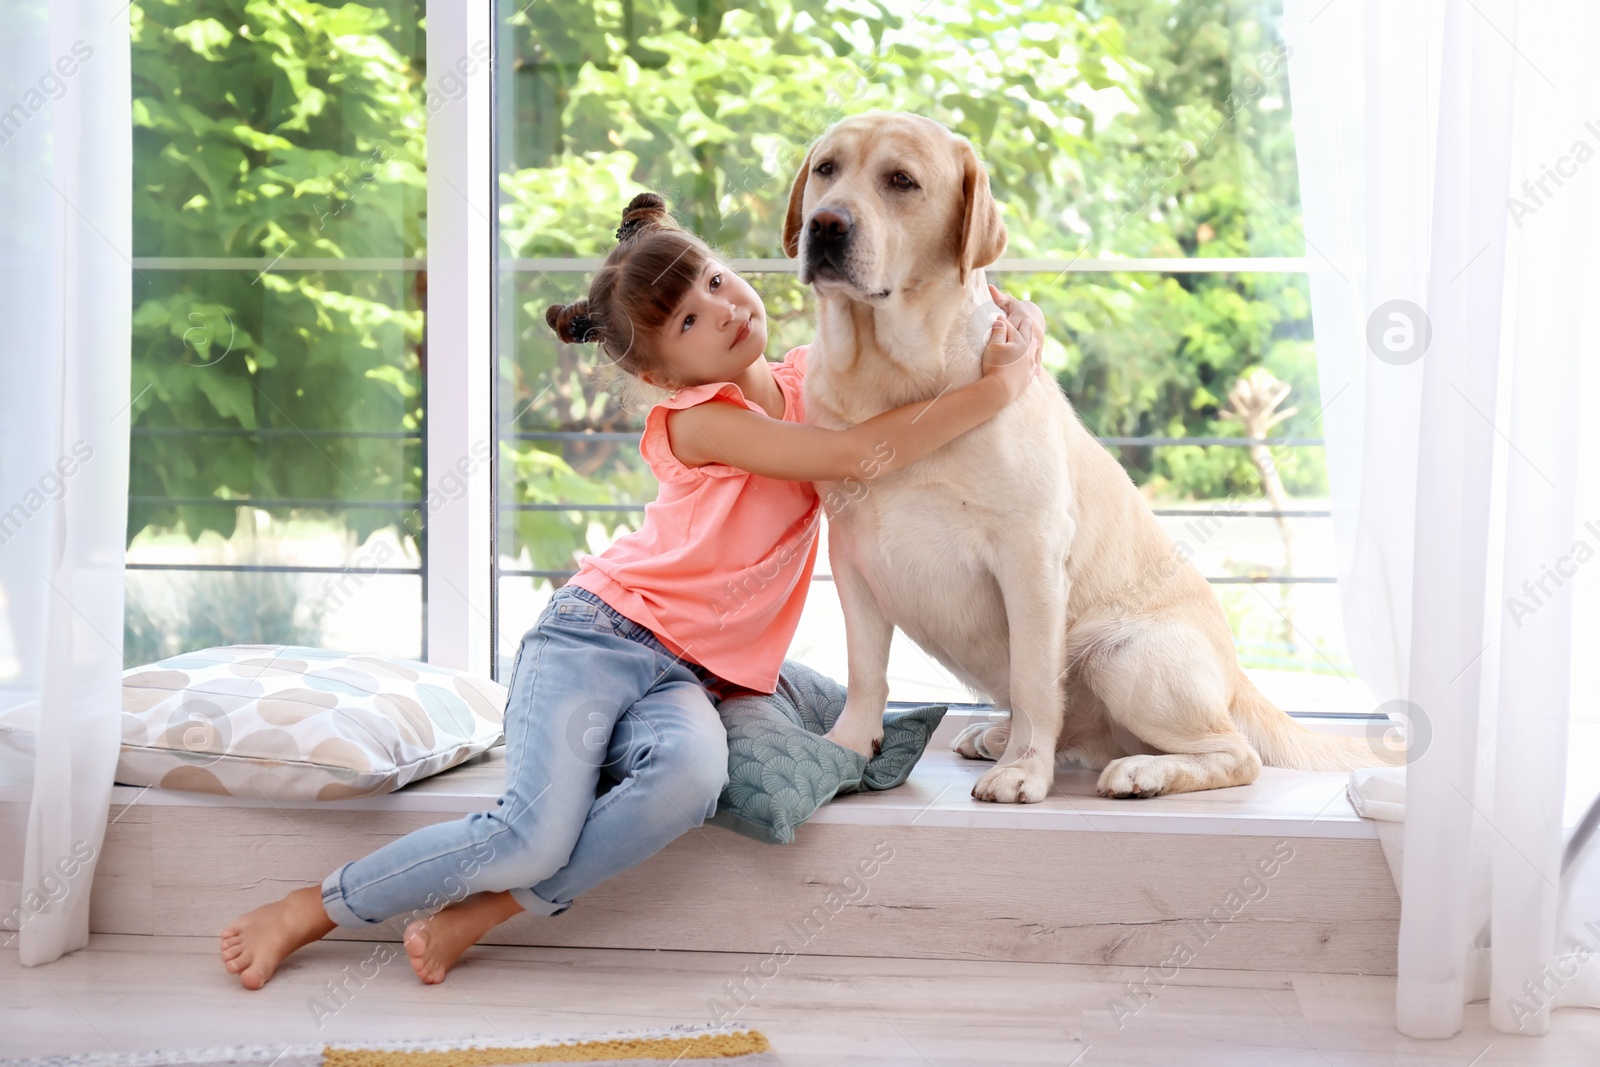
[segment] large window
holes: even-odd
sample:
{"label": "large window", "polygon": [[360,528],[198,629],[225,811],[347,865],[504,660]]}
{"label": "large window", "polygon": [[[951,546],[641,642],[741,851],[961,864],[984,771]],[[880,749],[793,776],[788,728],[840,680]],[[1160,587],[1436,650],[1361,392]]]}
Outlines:
{"label": "large window", "polygon": [[[504,676],[520,636],[577,560],[637,526],[656,487],[637,453],[639,418],[596,378],[593,349],[559,345],[542,320],[544,306],[582,295],[631,194],[651,188],[752,279],[771,317],[770,358],[810,340],[815,306],[778,246],[788,187],[806,144],[839,118],[870,109],[910,110],[938,119],[977,145],[1009,228],[1010,244],[992,279],[1041,305],[1052,324],[1044,358],[1057,381],[1213,583],[1233,625],[1243,663],[1281,704],[1297,710],[1365,710],[1343,645],[1320,432],[1320,397],[1306,290],[1289,94],[1275,3],[1264,0],[931,4],[902,11],[814,0],[726,9],[655,2],[496,5],[493,138],[459,141],[496,162],[482,187],[425,167],[429,129],[470,130],[477,119],[467,92],[490,42],[473,42],[463,13],[444,9],[466,68],[428,77],[422,0],[356,5],[255,0],[138,0],[134,6],[136,279],[127,643],[130,663],[222,641],[290,642],[429,656],[429,576],[442,560],[468,559],[434,589],[434,637],[481,625],[496,629],[493,653],[451,651]],[[444,346],[428,368],[426,251],[430,184],[448,188],[466,229],[495,220],[494,278],[478,292],[453,269],[436,278],[435,325],[447,308],[464,336],[492,320],[495,367],[471,344]],[[479,457],[496,441],[496,491],[464,497],[484,523],[437,522],[443,467],[429,476],[430,437],[436,452]],[[793,654],[842,677],[844,634],[824,555]],[[968,694],[903,637],[891,657],[895,698],[960,700]],[[1265,406],[1243,422],[1229,393],[1244,380]],[[454,262],[476,263],[473,238],[449,235]],[[467,550],[493,536],[494,558],[480,569]],[[494,414],[476,413],[479,373]]]}
{"label": "large window", "polygon": [[225,643],[295,643],[423,657],[424,411],[424,39],[421,0],[370,0],[365,6],[255,0],[138,0],[132,5],[134,126],[134,283],[131,469],[125,655],[133,665],[196,647]]}
{"label": "large window", "polygon": [[[872,109],[909,110],[940,120],[978,147],[1009,229],[1008,255],[990,273],[1000,287],[1039,302],[1051,323],[1045,362],[1076,408],[1139,485],[1176,540],[1187,542],[1232,621],[1243,664],[1284,706],[1303,711],[1367,711],[1344,650],[1319,425],[1321,408],[1305,278],[1290,104],[1277,4],[1268,0],[1150,0],[902,5],[893,15],[878,5],[803,0],[700,9],[674,3],[500,5],[497,138],[500,175],[497,411],[502,440],[497,560],[501,665],[576,557],[636,527],[655,487],[636,450],[639,421],[595,380],[592,348],[561,346],[542,321],[545,305],[582,296],[630,195],[648,188],[666,195],[680,218],[733,260],[759,290],[772,322],[769,359],[810,340],[815,306],[778,245],[789,185],[807,143],[840,117]],[[824,556],[793,654],[841,677],[845,668],[842,624]],[[904,637],[897,637],[890,665],[895,698],[966,700],[965,690]],[[1242,378],[1252,387],[1248,427],[1228,394]],[[1266,432],[1271,444],[1252,449],[1251,434]]]}

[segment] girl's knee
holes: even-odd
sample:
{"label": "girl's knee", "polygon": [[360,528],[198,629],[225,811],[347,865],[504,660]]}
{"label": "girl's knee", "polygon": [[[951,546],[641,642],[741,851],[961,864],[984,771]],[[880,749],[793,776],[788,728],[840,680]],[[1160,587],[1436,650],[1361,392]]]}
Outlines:
{"label": "girl's knee", "polygon": [[725,741],[719,744],[688,744],[676,746],[665,762],[670,768],[658,785],[665,790],[684,815],[693,818],[696,825],[713,815],[721,794],[728,781],[727,751]]}
{"label": "girl's knee", "polygon": [[719,719],[714,719],[708,724],[696,724],[696,728],[663,738],[665,746],[669,751],[671,762],[686,775],[704,784],[713,785],[718,792],[727,781],[728,752],[727,735]]}
{"label": "girl's knee", "polygon": [[696,761],[688,777],[693,794],[708,806],[707,815],[714,811],[718,799],[729,780],[726,750],[706,755]]}

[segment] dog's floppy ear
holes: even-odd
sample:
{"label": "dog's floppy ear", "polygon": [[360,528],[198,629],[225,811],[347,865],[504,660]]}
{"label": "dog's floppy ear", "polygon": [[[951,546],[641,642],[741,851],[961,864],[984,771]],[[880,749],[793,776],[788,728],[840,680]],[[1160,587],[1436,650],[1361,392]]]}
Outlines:
{"label": "dog's floppy ear", "polygon": [[803,162],[792,184],[782,236],[782,246],[786,255],[791,258],[797,258],[803,219],[802,210],[804,191],[811,168],[812,148],[808,148]]}
{"label": "dog's floppy ear", "polygon": [[959,256],[963,284],[971,270],[989,265],[1001,257],[1007,245],[1007,232],[990,189],[987,173],[979,161],[970,143],[964,139],[958,139],[963,169],[962,185],[964,209]]}

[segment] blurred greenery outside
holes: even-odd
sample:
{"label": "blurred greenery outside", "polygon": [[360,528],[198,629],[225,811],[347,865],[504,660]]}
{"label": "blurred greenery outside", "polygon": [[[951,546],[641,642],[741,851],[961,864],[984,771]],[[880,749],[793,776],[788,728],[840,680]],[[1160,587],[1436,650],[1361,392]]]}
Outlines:
{"label": "blurred greenery outside", "polygon": [[[1267,257],[1304,255],[1286,72],[1273,0],[885,4],[771,0],[734,7],[707,0],[592,0],[504,6],[498,66],[502,255],[543,260],[604,256],[627,198],[648,188],[666,195],[680,218],[730,258],[776,258],[790,182],[807,143],[840,117],[873,109],[913,111],[941,121],[976,146],[1009,229],[1008,258]],[[343,555],[315,563],[343,567],[387,545],[384,567],[417,566],[423,475],[426,272],[415,268],[309,269],[302,261],[425,258],[425,27],[419,0],[336,6],[303,0],[138,0],[133,4],[136,257],[238,257],[263,262],[233,269],[147,269],[134,274],[134,423],[129,549],[153,559],[222,558],[295,565],[294,539],[343,538]],[[1242,427],[1220,414],[1229,385],[1258,366],[1292,386],[1281,437],[1320,436],[1315,358],[1304,276],[1292,273],[1046,273],[992,273],[1001,288],[1040,303],[1051,325],[1044,361],[1090,427],[1101,436],[1240,436]],[[592,348],[559,345],[542,322],[545,305],[583,294],[586,273],[506,270],[499,281],[502,431],[635,431],[640,421],[594,379]],[[129,662],[225,639],[317,643],[319,575],[188,575],[194,595],[211,607],[153,616],[135,586],[175,581],[172,571],[130,576]],[[642,504],[656,488],[629,440],[502,440],[502,504]],[[1261,498],[1260,478],[1245,448],[1189,445],[1117,449],[1131,477],[1159,504]],[[637,512],[505,511],[501,523],[504,566],[559,572],[640,520]],[[752,274],[770,316],[770,359],[810,340],[814,304],[792,274]],[[1282,660],[1280,627],[1254,591],[1221,588],[1247,663]],[[1321,447],[1273,448],[1288,493],[1313,500],[1327,493]],[[340,501],[341,505],[243,508],[209,500]],[[1291,657],[1304,670],[1330,670],[1331,662],[1302,648]]]}

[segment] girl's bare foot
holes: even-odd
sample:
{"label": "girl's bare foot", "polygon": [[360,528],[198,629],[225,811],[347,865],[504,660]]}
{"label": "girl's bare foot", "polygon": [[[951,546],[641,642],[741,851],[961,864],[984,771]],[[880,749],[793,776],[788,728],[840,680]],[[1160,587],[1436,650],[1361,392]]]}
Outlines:
{"label": "girl's bare foot", "polygon": [[523,910],[507,892],[478,894],[422,920],[409,924],[404,932],[403,941],[413,970],[424,984],[436,984],[443,981],[446,973],[465,950],[480,940],[490,929]]}
{"label": "girl's bare foot", "polygon": [[283,959],[298,949],[324,936],[336,927],[323,908],[320,887],[307,887],[292,892],[279,901],[253,910],[239,917],[221,933],[221,956],[227,970],[237,975],[246,989],[259,990],[270,978]]}

